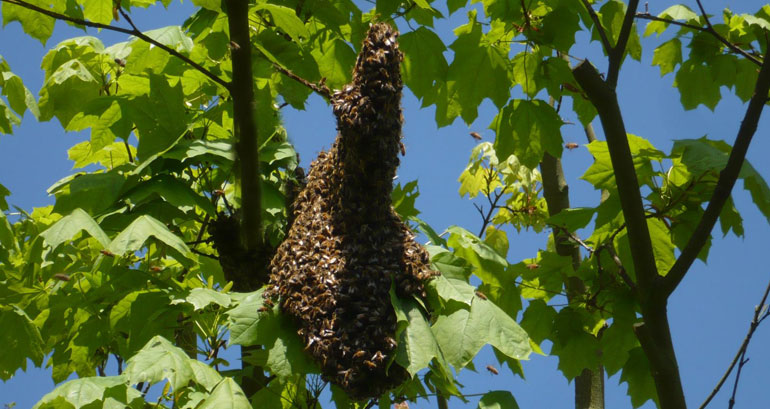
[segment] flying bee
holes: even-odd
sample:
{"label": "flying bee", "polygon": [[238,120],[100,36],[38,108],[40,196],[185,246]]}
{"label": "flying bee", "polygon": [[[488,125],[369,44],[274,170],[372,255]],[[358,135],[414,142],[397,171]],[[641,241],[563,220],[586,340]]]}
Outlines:
{"label": "flying bee", "polygon": [[488,299],[486,295],[480,291],[476,291],[475,293],[477,297],[482,298],[480,299],[486,300]]}
{"label": "flying bee", "polygon": [[527,268],[530,270],[534,270],[539,268],[540,266],[538,264],[534,263],[529,263],[531,264],[527,264],[526,267]]}
{"label": "flying bee", "polygon": [[377,367],[377,366],[374,362],[367,360],[365,360],[364,363],[368,368],[372,369],[376,369]]}
{"label": "flying bee", "polygon": [[357,352],[353,354],[352,358],[354,359],[358,359],[364,356],[367,353],[363,350],[358,350]]}
{"label": "flying bee", "polygon": [[404,156],[405,156],[406,152],[405,151],[405,144],[404,146],[403,142],[399,142],[401,155]]}
{"label": "flying bee", "polygon": [[53,277],[61,281],[68,281],[70,280],[70,276],[66,274],[60,273],[58,273],[53,275]]}
{"label": "flying bee", "polygon": [[482,140],[482,136],[479,133],[475,132],[470,132],[470,136],[475,140],[478,141]]}
{"label": "flying bee", "polygon": [[104,249],[105,250],[100,250],[100,253],[106,256],[110,257],[114,257],[115,255],[115,254],[108,250]]}
{"label": "flying bee", "polygon": [[499,373],[498,369],[491,365],[487,365],[486,368],[488,371],[494,375],[498,375]]}
{"label": "flying bee", "polygon": [[579,144],[578,144],[574,142],[569,142],[565,144],[565,147],[570,150],[571,150],[575,149],[579,147]]}

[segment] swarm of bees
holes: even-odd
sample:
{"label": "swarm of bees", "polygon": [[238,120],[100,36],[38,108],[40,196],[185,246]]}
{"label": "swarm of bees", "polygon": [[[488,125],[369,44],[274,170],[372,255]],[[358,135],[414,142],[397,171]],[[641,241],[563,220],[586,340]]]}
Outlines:
{"label": "swarm of bees", "polygon": [[306,349],[320,365],[325,379],[336,383],[355,399],[375,398],[406,380],[409,373],[393,361],[397,343],[395,339],[396,319],[388,292],[393,284],[398,295],[425,297],[424,283],[438,273],[430,270],[428,253],[415,241],[415,237],[394,211],[391,202],[392,183],[399,163],[402,117],[400,103],[402,85],[400,73],[401,54],[397,42],[398,33],[387,24],[377,23],[370,28],[353,71],[353,82],[333,94],[332,102],[339,132],[331,150],[321,153],[311,165],[305,186],[292,205],[293,220],[286,239],[279,247],[270,265],[270,282],[265,293],[266,305],[277,299],[282,310],[296,319]]}

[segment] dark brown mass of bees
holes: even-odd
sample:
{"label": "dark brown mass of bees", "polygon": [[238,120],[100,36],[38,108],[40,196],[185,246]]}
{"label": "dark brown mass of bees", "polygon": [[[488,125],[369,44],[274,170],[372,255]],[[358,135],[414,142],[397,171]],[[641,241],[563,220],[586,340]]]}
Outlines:
{"label": "dark brown mass of bees", "polygon": [[357,399],[376,397],[407,379],[407,371],[392,361],[397,345],[395,338],[396,319],[389,297],[389,290],[393,282],[400,297],[425,296],[423,283],[438,273],[429,270],[429,256],[392,208],[390,195],[399,160],[402,118],[400,103],[402,85],[399,66],[402,59],[397,42],[398,33],[387,24],[377,23],[370,28],[353,71],[353,82],[334,94],[331,99],[339,133],[331,149],[321,153],[311,165],[306,185],[293,204],[294,221],[287,236],[272,259],[270,283],[265,293],[266,300],[280,299],[282,311],[296,318],[307,350],[321,366],[324,378],[337,384]]}

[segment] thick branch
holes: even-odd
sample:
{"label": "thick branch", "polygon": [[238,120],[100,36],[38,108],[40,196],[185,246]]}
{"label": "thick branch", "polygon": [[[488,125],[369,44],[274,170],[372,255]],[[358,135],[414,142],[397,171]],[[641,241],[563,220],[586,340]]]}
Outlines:
{"label": "thick branch", "polygon": [[720,173],[719,179],[704,213],[684,249],[662,282],[661,291],[661,296],[666,297],[674,291],[685,275],[710,236],[712,230],[726,202],[729,198],[744,162],[752,138],[755,132],[770,89],[770,64],[766,58],[760,70],[753,96],[750,101],[726,165]]}
{"label": "thick branch", "polygon": [[630,0],[628,6],[620,32],[616,43],[609,53],[609,64],[607,78],[607,83],[612,90],[616,88],[619,72],[624,56],[627,44],[633,25],[634,16],[640,0]]}
{"label": "thick branch", "polygon": [[236,141],[236,151],[241,169],[242,225],[242,236],[247,252],[256,252],[261,246],[260,218],[261,214],[259,161],[258,156],[258,131],[255,115],[255,109],[248,16],[248,2],[240,0],[226,0],[228,20],[231,41],[238,45],[232,49],[233,80],[231,94],[233,98],[233,107]]}
{"label": "thick branch", "polygon": [[122,33],[132,35],[165,51],[183,61],[208,77],[215,82],[227,89],[230,90],[230,84],[197,63],[173,49],[159,42],[144,34],[136,28],[128,29],[89,21],[72,17],[45,9],[23,1],[24,0],[0,0],[0,2],[4,2],[28,9],[53,18],[59,20],[66,21],[83,26],[108,30]]}
{"label": "thick branch", "polygon": [[644,296],[651,287],[658,274],[656,266],[639,186],[623,120],[618,103],[615,91],[604,82],[598,72],[586,59],[573,70],[573,75],[597,110],[604,130],[613,167],[621,205],[627,227],[633,261],[640,291],[640,295]]}
{"label": "thick branch", "polygon": [[[760,317],[765,313],[767,299],[770,294],[770,281],[766,288],[761,301],[760,304],[755,307],[754,315],[749,328],[748,332],[734,358],[724,374],[710,394],[698,409],[704,409],[710,402],[720,389],[738,362],[742,360],[745,355],[748,345],[755,331],[763,317]],[[731,400],[731,406],[734,401],[735,388],[736,390],[738,377],[736,375],[736,384],[733,391],[733,397]]]}

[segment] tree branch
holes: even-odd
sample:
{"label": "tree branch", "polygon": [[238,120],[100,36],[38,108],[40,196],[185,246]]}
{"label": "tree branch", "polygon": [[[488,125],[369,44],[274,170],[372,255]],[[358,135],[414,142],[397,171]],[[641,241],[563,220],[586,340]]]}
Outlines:
{"label": "tree branch", "polygon": [[248,253],[256,253],[261,245],[261,203],[260,178],[258,151],[258,129],[255,116],[255,102],[254,97],[250,38],[249,34],[248,11],[248,2],[240,0],[226,0],[228,22],[231,40],[239,46],[232,48],[232,64],[233,78],[231,94],[233,98],[233,107],[236,141],[235,148],[241,170],[241,191],[242,227],[241,231],[243,242]]}
{"label": "tree branch", "polygon": [[649,232],[638,182],[622,116],[614,89],[604,82],[596,69],[587,60],[578,65],[573,71],[573,75],[597,110],[604,130],[613,167],[620,200],[625,222],[627,226],[633,262],[637,277],[640,294],[644,296],[651,287],[658,274],[656,266]]}
{"label": "tree branch", "polygon": [[313,83],[295,74],[291,71],[273,62],[273,67],[280,72],[290,78],[309,88],[323,97],[328,101],[332,100],[331,99],[331,92],[329,88],[323,83],[323,80],[318,83]]}
{"label": "tree branch", "polygon": [[593,22],[600,37],[602,45],[606,53],[609,54],[613,47],[604,29],[598,16],[588,0],[581,0],[584,6],[587,10]]}
{"label": "tree branch", "polygon": [[761,67],[753,95],[749,103],[734,144],[725,167],[720,173],[718,180],[706,209],[688,242],[664,279],[660,289],[662,297],[667,297],[674,291],[685,275],[707,241],[723,207],[729,198],[744,162],[752,138],[755,132],[770,90],[770,64],[766,58]]}
{"label": "tree branch", "polygon": [[[726,371],[715,387],[698,409],[704,409],[714,397],[720,389],[734,368],[736,364],[740,362],[741,367],[745,362],[745,354],[749,343],[756,329],[766,314],[767,302],[768,295],[770,294],[770,283],[769,281],[764,293],[760,304],[755,307],[754,315],[750,324],[750,328],[739,349]],[[730,403],[731,408],[734,402],[735,393],[737,389],[739,374],[737,374]]]}
{"label": "tree branch", "polygon": [[640,0],[630,0],[628,6],[618,38],[617,42],[613,48],[609,51],[609,64],[607,76],[607,83],[612,90],[616,88],[620,67],[624,58],[627,43],[633,26],[634,16]]}
{"label": "tree branch", "polygon": [[762,66],[762,61],[753,55],[750,54],[736,45],[730,42],[713,29],[710,23],[705,27],[698,26],[674,20],[658,17],[645,12],[646,13],[637,13],[634,17],[641,19],[663,22],[703,32],[709,33],[725,45],[732,51],[741,55],[753,63],[759,66]]}
{"label": "tree branch", "polygon": [[45,9],[26,2],[22,0],[0,0],[0,2],[4,2],[31,10],[58,20],[66,21],[83,26],[108,30],[122,33],[132,35],[165,51],[183,61],[208,77],[212,80],[230,91],[230,84],[224,80],[197,63],[173,49],[155,40],[138,30],[128,18],[126,19],[132,25],[133,29],[128,29],[89,21],[72,17]]}

